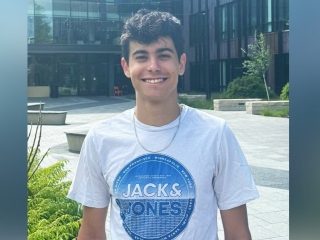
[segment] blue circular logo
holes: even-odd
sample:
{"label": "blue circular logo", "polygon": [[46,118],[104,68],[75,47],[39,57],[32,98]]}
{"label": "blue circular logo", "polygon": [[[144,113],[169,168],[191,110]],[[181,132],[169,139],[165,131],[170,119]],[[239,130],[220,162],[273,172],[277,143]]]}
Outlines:
{"label": "blue circular logo", "polygon": [[185,167],[176,160],[168,156],[159,154],[149,154],[138,157],[125,166],[119,173],[114,182],[113,191],[116,201],[120,208],[120,215],[123,221],[123,226],[132,239],[149,240],[160,240],[164,239],[169,240],[176,238],[186,227],[193,212],[195,203],[195,185],[192,177]]}

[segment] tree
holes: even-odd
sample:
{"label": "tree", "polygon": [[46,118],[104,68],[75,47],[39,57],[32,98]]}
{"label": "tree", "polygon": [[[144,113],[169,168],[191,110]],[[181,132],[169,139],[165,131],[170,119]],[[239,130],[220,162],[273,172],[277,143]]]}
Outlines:
{"label": "tree", "polygon": [[244,72],[244,74],[249,75],[255,75],[263,78],[267,95],[268,99],[268,101],[270,101],[267,84],[266,83],[265,75],[270,66],[271,58],[273,53],[272,52],[267,44],[266,44],[264,35],[261,33],[258,39],[256,33],[254,36],[255,43],[253,44],[249,44],[248,47],[251,51],[252,49],[252,54],[248,53],[243,49],[241,50],[245,53],[246,53],[250,60],[245,60],[243,63],[243,68],[248,68],[247,72]]}

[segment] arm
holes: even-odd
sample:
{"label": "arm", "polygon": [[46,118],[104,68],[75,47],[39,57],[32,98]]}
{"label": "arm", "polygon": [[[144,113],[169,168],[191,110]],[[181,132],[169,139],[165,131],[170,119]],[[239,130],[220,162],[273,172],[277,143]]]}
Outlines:
{"label": "arm", "polygon": [[251,235],[249,230],[247,214],[246,204],[227,210],[220,210],[223,226],[224,228],[225,240],[252,240]]}
{"label": "arm", "polygon": [[106,240],[105,225],[107,215],[107,211],[108,207],[102,208],[94,208],[83,206],[83,217],[81,226],[79,231],[77,240]]}

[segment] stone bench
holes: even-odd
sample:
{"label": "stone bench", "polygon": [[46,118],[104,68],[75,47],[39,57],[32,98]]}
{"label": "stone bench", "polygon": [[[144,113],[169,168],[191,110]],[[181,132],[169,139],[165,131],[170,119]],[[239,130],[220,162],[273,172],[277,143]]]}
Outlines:
{"label": "stone bench", "polygon": [[263,99],[215,99],[217,100],[213,100],[213,106],[215,111],[246,111],[246,103],[249,102],[260,101]]}
{"label": "stone bench", "polygon": [[86,124],[88,125],[83,125],[79,127],[75,128],[69,130],[64,132],[66,134],[68,145],[70,151],[79,152],[80,152],[83,142],[86,136],[92,125],[93,124]]}
{"label": "stone bench", "polygon": [[254,102],[247,102],[246,105],[246,113],[248,114],[252,114],[259,115],[261,110],[281,110],[287,108],[289,108],[289,101],[258,101]]}
{"label": "stone bench", "polygon": [[[41,111],[42,121],[42,125],[64,125],[65,123],[67,112],[68,111]],[[38,122],[39,115],[39,111],[32,110],[28,110],[28,114],[27,116],[28,120],[28,124],[31,124],[36,125]]]}
{"label": "stone bench", "polygon": [[44,108],[45,103],[28,103],[27,108],[29,110],[39,110],[40,108],[41,105],[41,110],[45,109]]}

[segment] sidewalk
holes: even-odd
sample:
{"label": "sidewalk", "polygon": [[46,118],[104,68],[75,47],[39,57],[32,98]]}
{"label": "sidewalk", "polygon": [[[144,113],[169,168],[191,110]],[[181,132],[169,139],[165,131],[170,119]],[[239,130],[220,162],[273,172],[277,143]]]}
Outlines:
{"label": "sidewalk", "polygon": [[[278,118],[250,115],[243,112],[221,112],[210,110],[201,110],[208,113],[225,119],[233,131],[241,146],[250,166],[251,171],[260,194],[260,198],[247,204],[250,228],[253,239],[289,240],[289,145],[289,119],[285,118]],[[115,116],[125,110],[135,106],[135,101],[130,100],[123,97],[61,97],[56,99],[48,98],[29,98],[27,102],[45,102],[44,110],[61,110],[68,111],[66,125],[58,126],[43,126],[42,134],[41,149],[43,154],[49,147],[51,154],[44,162],[42,166],[48,166],[64,158],[69,160],[69,164],[65,167],[72,172],[67,177],[72,180],[77,164],[79,154],[68,151],[67,141],[64,131],[83,125],[88,124]],[[218,234],[220,240],[224,239],[221,220],[219,215],[218,226],[219,230]],[[106,227],[108,240],[110,239],[109,232],[109,216]]]}

